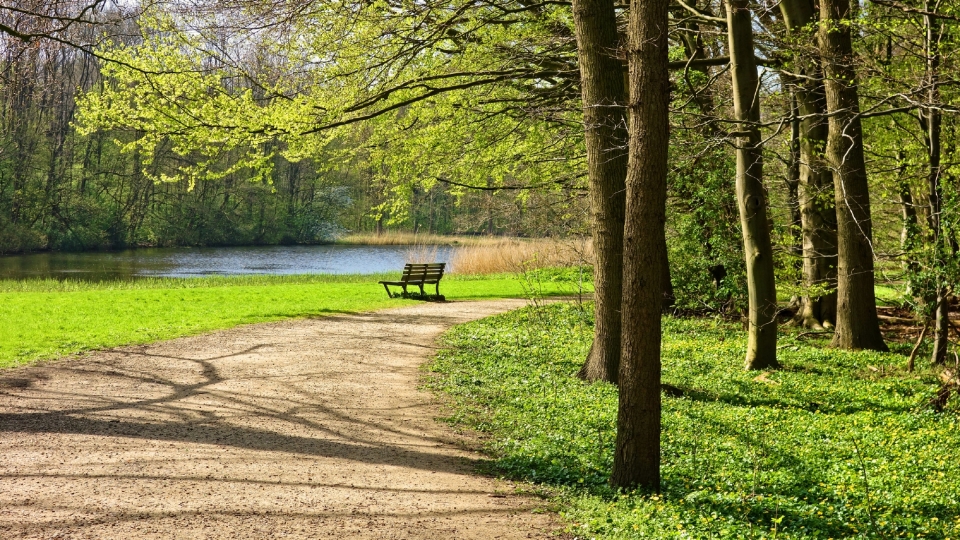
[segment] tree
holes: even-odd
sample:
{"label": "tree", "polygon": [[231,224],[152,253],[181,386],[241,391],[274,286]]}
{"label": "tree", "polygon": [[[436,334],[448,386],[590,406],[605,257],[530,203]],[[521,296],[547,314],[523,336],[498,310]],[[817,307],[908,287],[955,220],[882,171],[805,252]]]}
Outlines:
{"label": "tree", "polygon": [[660,363],[663,243],[666,199],[670,85],[668,69],[668,0],[632,0],[628,28],[627,56],[629,67],[629,132],[626,217],[624,229],[623,324],[616,442],[611,482],[614,487],[639,487],[658,492],[660,485],[660,430],[661,422]]}
{"label": "tree", "polygon": [[756,61],[754,51],[752,18],[747,0],[725,0],[728,25],[728,33],[735,115],[738,123],[736,196],[740,215],[746,264],[749,305],[748,323],[749,327],[745,365],[747,369],[761,369],[778,366],[776,355],[777,327],[775,318],[777,309],[772,247],[767,212],[767,197],[763,182],[762,140],[760,134],[760,95]]}
{"label": "tree", "polygon": [[590,195],[591,223],[595,255],[594,283],[595,293],[595,321],[593,342],[579,376],[590,381],[603,380],[617,384],[620,354],[623,241],[627,161],[627,135],[624,82],[620,61],[615,55],[620,46],[613,0],[574,0],[572,7],[577,38]]}
{"label": "tree", "polygon": [[826,99],[818,52],[805,44],[816,41],[815,6],[811,0],[784,0],[779,5],[788,34],[790,47],[799,52],[794,54],[792,68],[796,71],[785,75],[797,100],[799,151],[798,205],[801,219],[803,284],[805,291],[796,319],[804,327],[814,329],[833,328],[836,317],[836,274],[837,254],[836,212],[833,202],[833,184],[830,170],[824,159],[828,133],[828,123],[826,113]]}
{"label": "tree", "polygon": [[925,81],[927,88],[927,106],[920,113],[920,119],[926,130],[926,140],[928,163],[927,181],[929,193],[928,197],[932,238],[933,263],[935,274],[935,294],[934,307],[935,311],[934,340],[932,355],[932,364],[941,365],[946,362],[950,327],[948,291],[944,270],[947,263],[946,251],[951,249],[945,233],[942,176],[942,119],[940,89],[941,42],[944,36],[944,24],[939,21],[935,11],[940,5],[931,6],[929,1],[924,1],[923,34],[925,69]]}
{"label": "tree", "polygon": [[821,0],[819,42],[824,73],[829,127],[826,156],[833,175],[837,216],[838,250],[838,281],[837,318],[833,345],[845,349],[887,350],[880,331],[876,308],[874,272],[874,256],[868,180],[865,161],[855,58],[851,36],[852,17],[849,0]]}

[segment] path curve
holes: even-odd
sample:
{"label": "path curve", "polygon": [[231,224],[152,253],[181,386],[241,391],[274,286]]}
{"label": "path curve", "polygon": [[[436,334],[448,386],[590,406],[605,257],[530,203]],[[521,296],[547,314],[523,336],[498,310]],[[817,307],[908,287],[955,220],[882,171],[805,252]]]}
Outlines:
{"label": "path curve", "polygon": [[332,316],[252,325],[149,345],[101,351],[79,358],[0,372],[0,538],[354,538],[441,539],[544,538],[555,528],[541,500],[515,495],[511,484],[472,474],[479,456],[459,448],[449,428],[434,421],[439,409],[430,395],[418,390],[419,366],[433,354],[437,336],[453,325],[522,306],[520,299],[496,301],[429,303],[365,314]]}

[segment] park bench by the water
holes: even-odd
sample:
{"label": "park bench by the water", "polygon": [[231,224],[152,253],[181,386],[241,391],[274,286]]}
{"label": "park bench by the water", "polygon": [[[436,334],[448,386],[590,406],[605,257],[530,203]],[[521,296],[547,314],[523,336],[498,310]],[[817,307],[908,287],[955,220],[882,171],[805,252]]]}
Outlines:
{"label": "park bench by the water", "polygon": [[[408,292],[407,287],[414,284],[420,288],[420,297],[427,299],[444,300],[444,298],[439,292],[439,283],[443,275],[445,263],[411,263],[405,264],[400,281],[380,281],[389,296],[393,297],[389,286],[398,286],[402,288],[401,296],[406,297],[410,296]],[[428,284],[435,284],[435,295],[427,296],[423,287]]]}

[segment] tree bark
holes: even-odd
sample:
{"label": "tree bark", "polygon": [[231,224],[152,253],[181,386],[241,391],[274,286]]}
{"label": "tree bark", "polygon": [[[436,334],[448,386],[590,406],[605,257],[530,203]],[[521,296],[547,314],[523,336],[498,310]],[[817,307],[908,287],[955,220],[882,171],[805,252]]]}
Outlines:
{"label": "tree bark", "polygon": [[[836,287],[837,245],[836,212],[833,202],[834,189],[831,172],[825,161],[824,153],[828,137],[828,123],[826,119],[826,99],[819,58],[797,54],[797,65],[802,77],[792,80],[800,116],[800,159],[798,202],[800,207],[803,254],[803,285],[808,290],[817,287],[831,289],[830,293],[817,296],[810,294],[804,296],[796,321],[805,327],[817,330],[833,327],[836,319]],[[780,7],[788,33],[797,45],[810,38],[817,38],[807,31],[815,20],[815,6],[811,0],[783,0]]]}
{"label": "tree bark", "polygon": [[752,18],[747,0],[725,0],[727,16],[735,115],[739,125],[739,132],[744,134],[737,139],[737,162],[736,193],[741,222],[746,263],[749,306],[749,328],[745,367],[749,369],[762,369],[779,366],[776,357],[777,328],[775,319],[777,308],[772,246],[769,227],[766,192],[763,183],[762,143],[759,129],[760,113],[757,66],[754,54]]}
{"label": "tree bark", "polygon": [[918,226],[918,220],[915,203],[912,195],[909,180],[906,176],[907,169],[906,154],[901,149],[898,153],[898,163],[897,186],[901,209],[902,223],[900,241],[901,250],[904,254],[902,267],[907,276],[905,287],[905,296],[913,296],[915,290],[913,282],[914,275],[918,269],[918,263],[911,252],[917,240]]}
{"label": "tree bark", "polygon": [[845,349],[857,349],[888,350],[880,332],[876,309],[872,232],[868,179],[866,174],[854,54],[852,48],[850,24],[851,20],[849,0],[821,0],[819,39],[829,117],[829,132],[826,155],[834,178],[838,239],[838,275],[837,320],[832,345]]}
{"label": "tree bark", "polygon": [[926,129],[926,139],[928,155],[928,199],[933,247],[933,269],[936,273],[935,308],[935,317],[933,347],[931,360],[934,365],[941,365],[946,362],[948,343],[949,321],[949,308],[946,285],[942,272],[945,266],[945,256],[946,245],[943,241],[942,212],[943,189],[941,183],[941,155],[942,115],[938,107],[940,103],[939,80],[940,54],[940,32],[937,28],[936,16],[932,14],[929,2],[924,1],[924,41],[926,61],[926,75],[928,108],[921,113]]}
{"label": "tree bark", "polygon": [[623,229],[625,206],[625,182],[627,167],[627,129],[625,115],[625,91],[621,62],[615,57],[619,41],[613,0],[574,0],[573,13],[578,46],[589,182],[592,230],[595,254],[595,317],[594,340],[587,358],[578,376],[588,381],[605,380],[616,384],[620,360],[622,272],[623,256]]}
{"label": "tree bark", "polygon": [[628,26],[629,100],[629,162],[627,180],[627,210],[624,231],[624,255],[623,324],[617,433],[611,484],[616,487],[658,491],[660,486],[660,446],[661,412],[660,369],[662,272],[667,177],[669,80],[668,71],[668,0],[632,0]]}
{"label": "tree bark", "polygon": [[[785,182],[788,190],[787,201],[790,214],[790,244],[789,249],[791,256],[796,258],[795,267],[802,271],[803,242],[802,233],[802,219],[799,200],[799,194],[801,159],[801,121],[796,117],[799,116],[799,108],[797,102],[797,92],[794,88],[790,93],[790,104],[791,115],[795,117],[791,123],[791,129],[789,149],[789,160],[786,173]],[[781,84],[785,87],[795,87],[794,81],[788,76],[781,74]]]}

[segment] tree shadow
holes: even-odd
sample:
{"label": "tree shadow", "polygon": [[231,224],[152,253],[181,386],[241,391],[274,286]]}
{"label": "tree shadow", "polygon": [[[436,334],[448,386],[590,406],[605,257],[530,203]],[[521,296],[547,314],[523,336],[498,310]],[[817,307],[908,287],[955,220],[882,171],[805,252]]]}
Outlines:
{"label": "tree shadow", "polygon": [[[251,354],[275,344],[262,343],[209,358],[199,359],[133,350],[108,351],[100,354],[114,357],[100,360],[84,360],[10,370],[0,380],[0,387],[18,392],[0,394],[0,433],[73,434],[218,445],[256,451],[288,453],[303,456],[346,459],[369,464],[398,466],[427,471],[461,473],[471,470],[478,460],[418,450],[407,444],[391,444],[380,441],[390,435],[439,446],[447,441],[384,421],[379,422],[324,403],[328,396],[306,392],[303,388],[294,388],[286,395],[264,396],[220,389],[216,386],[225,381],[217,364],[225,360]],[[76,385],[65,387],[56,385],[59,378],[107,378],[120,395],[146,385],[151,386],[147,397],[113,397]],[[298,426],[317,436],[293,434],[238,423],[226,417],[240,413],[243,417],[277,422],[279,426]],[[133,357],[150,358],[167,365],[167,370],[138,368],[125,362]],[[199,410],[184,402],[201,396],[217,403],[211,410]],[[182,373],[187,369],[172,370],[181,381],[171,377],[170,364],[182,368],[190,366],[189,378]],[[298,377],[321,376],[325,374],[306,372]],[[269,378],[265,377],[244,377],[248,381]],[[362,377],[365,371],[354,369],[354,373]],[[358,411],[371,411],[377,408],[363,407]],[[412,346],[419,344],[390,340]],[[428,407],[415,404],[410,409]],[[361,339],[378,339],[372,335]]]}

